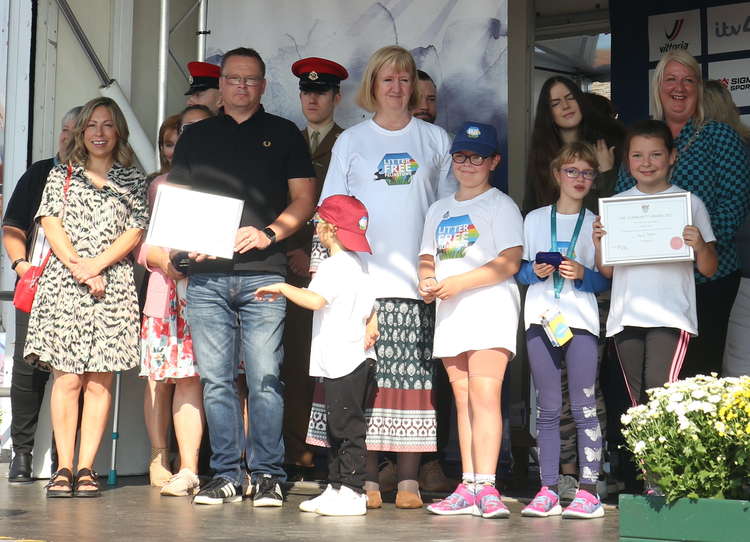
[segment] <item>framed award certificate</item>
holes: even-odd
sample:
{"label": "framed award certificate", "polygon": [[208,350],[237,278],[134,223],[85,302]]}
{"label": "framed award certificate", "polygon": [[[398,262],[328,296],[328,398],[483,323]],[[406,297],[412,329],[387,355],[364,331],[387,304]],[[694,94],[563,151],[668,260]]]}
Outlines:
{"label": "framed award certificate", "polygon": [[601,239],[602,261],[603,265],[641,264],[667,262],[694,261],[693,249],[684,242],[683,233],[685,226],[692,225],[691,195],[688,191],[658,195],[600,198],[599,203],[601,222],[606,233]]}

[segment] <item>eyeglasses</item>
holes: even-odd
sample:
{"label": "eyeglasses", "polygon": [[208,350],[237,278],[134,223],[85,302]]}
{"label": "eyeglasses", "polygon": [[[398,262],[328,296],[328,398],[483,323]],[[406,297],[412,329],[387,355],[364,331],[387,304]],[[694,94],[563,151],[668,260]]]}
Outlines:
{"label": "eyeglasses", "polygon": [[469,155],[457,152],[452,154],[452,161],[458,164],[463,164],[468,160],[472,165],[477,166],[481,166],[489,157],[482,156],[477,154]]}
{"label": "eyeglasses", "polygon": [[597,172],[593,169],[580,170],[574,167],[568,168],[562,168],[561,170],[568,178],[573,179],[577,179],[580,177],[587,181],[592,181],[597,177]]}
{"label": "eyeglasses", "polygon": [[221,75],[230,85],[237,86],[244,83],[244,85],[251,87],[255,87],[260,85],[264,79],[263,77],[252,76],[248,76],[244,77],[233,75]]}

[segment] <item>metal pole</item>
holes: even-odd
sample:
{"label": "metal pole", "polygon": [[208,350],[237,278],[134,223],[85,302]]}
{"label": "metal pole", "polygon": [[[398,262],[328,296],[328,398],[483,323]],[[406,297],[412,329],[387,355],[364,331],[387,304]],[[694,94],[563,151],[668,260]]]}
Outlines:
{"label": "metal pole", "polygon": [[[170,0],[161,0],[160,5],[160,21],[159,44],[158,69],[158,103],[156,131],[157,129],[155,140],[158,141],[158,131],[166,116],[167,100],[167,75],[168,63],[169,41],[169,22]],[[157,144],[156,153],[156,163],[159,164],[159,150]]]}
{"label": "metal pole", "polygon": [[102,86],[107,86],[112,80],[97,55],[79,23],[74,13],[66,0],[56,0],[59,8],[72,28],[73,32],[81,45],[92,64],[101,82]]}
{"label": "metal pole", "polygon": [[210,33],[207,29],[207,0],[199,0],[198,29],[197,36],[198,34],[197,45],[197,60],[201,61],[205,61],[206,53],[206,35]]}
{"label": "metal pole", "polygon": [[121,387],[121,371],[117,371],[115,374],[115,386],[114,407],[112,433],[112,445],[110,463],[110,471],[109,469],[107,484],[113,486],[117,484],[117,471],[116,464],[117,445],[119,437],[119,414]]}

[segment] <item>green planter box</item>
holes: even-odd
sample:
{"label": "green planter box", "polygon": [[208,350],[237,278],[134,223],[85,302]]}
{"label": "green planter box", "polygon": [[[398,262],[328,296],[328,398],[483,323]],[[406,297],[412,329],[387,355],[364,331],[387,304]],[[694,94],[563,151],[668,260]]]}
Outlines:
{"label": "green planter box", "polygon": [[700,499],[694,500],[680,499],[667,506],[664,497],[619,495],[619,514],[620,542],[643,542],[650,541],[673,542],[741,542],[750,540],[750,501],[740,500]]}

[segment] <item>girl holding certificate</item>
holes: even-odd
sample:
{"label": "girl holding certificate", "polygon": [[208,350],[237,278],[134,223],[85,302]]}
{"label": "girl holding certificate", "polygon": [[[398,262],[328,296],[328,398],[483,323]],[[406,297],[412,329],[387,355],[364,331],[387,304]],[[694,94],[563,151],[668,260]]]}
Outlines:
{"label": "girl holding certificate", "polygon": [[[645,390],[678,380],[690,338],[698,334],[696,307],[696,292],[693,266],[703,276],[710,277],[716,272],[718,263],[714,235],[708,213],[702,200],[691,193],[692,224],[684,228],[683,236],[672,239],[672,243],[679,245],[683,242],[694,249],[695,262],[678,262],[635,265],[603,266],[601,258],[601,239],[606,233],[606,225],[597,220],[594,224],[593,237],[597,252],[597,266],[602,274],[612,278],[611,307],[606,327],[606,337],[613,337],[631,401],[634,406],[646,400]],[[625,143],[625,165],[636,180],[636,186],[616,196],[642,196],[686,192],[677,186],[670,184],[670,170],[676,158],[672,133],[664,122],[650,120],[636,123],[629,131]]]}
{"label": "girl holding certificate", "polygon": [[[523,509],[522,516],[545,517],[557,515],[574,518],[600,518],[604,513],[596,488],[602,452],[602,432],[596,413],[595,383],[597,378],[599,317],[595,293],[609,288],[609,281],[595,270],[595,251],[591,236],[595,215],[584,207],[584,200],[589,193],[597,175],[598,162],[594,148],[587,143],[576,142],[563,146],[549,168],[558,188],[558,196],[553,204],[536,209],[528,214],[524,223],[524,261],[517,277],[521,283],[530,284],[525,301],[525,321],[529,362],[538,396],[539,415],[537,419],[540,462],[541,489],[529,505]],[[560,466],[560,420],[563,398],[561,375],[563,364],[567,367],[571,411],[576,426],[580,475],[580,485],[571,504],[563,511],[560,505],[558,474]]]}
{"label": "girl holding certificate", "polygon": [[514,276],[520,266],[523,239],[521,215],[515,203],[507,196],[489,184],[490,175],[500,162],[495,128],[490,125],[466,122],[457,134],[451,147],[454,174],[460,185],[457,192],[432,204],[426,216],[419,263],[419,293],[427,304],[437,300],[433,356],[442,358],[455,396],[463,480],[449,497],[428,507],[429,512],[440,515],[468,514],[489,518],[509,517],[510,513],[495,486],[495,476],[502,434],[501,391],[506,368],[516,351],[516,333],[520,299]]}

